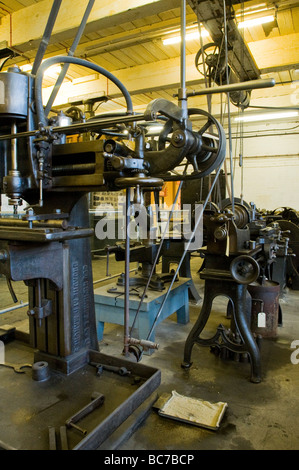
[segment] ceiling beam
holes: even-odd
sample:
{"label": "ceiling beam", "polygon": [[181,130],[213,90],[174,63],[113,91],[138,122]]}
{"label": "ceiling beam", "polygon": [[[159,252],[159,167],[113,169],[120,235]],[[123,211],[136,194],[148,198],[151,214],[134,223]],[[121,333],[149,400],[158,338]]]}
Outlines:
{"label": "ceiling beam", "polygon": [[[242,37],[232,16],[234,13],[227,8],[226,17],[227,34],[228,64],[233,70],[240,81],[246,81],[260,78],[260,74],[254,59],[251,53]],[[223,44],[223,51],[224,49],[224,42],[222,41],[224,33],[224,19],[223,2],[220,0],[211,1],[205,0],[195,1],[197,0],[188,0],[188,3],[196,14],[199,22],[203,23],[205,28],[208,30],[213,40],[219,47]],[[230,6],[229,1],[227,6]]]}
{"label": "ceiling beam", "polygon": [[[140,65],[112,72],[124,85],[132,96],[145,95],[161,91],[165,91],[173,89],[176,93],[180,86],[180,78],[179,74],[180,66],[180,57],[157,61],[150,64]],[[121,95],[118,88],[104,77],[97,74],[91,74],[73,82],[64,82],[53,106],[60,107],[66,106],[75,101],[84,100],[101,96],[107,95],[112,99],[119,99]],[[261,98],[272,100],[279,100],[282,95],[285,106],[292,106],[291,94],[295,92],[291,85],[281,85],[277,84],[273,89],[268,89],[265,96],[265,90],[254,90],[252,93],[252,104],[257,98],[260,103]],[[204,88],[204,79],[198,72],[194,64],[195,54],[186,54],[186,86],[188,91],[197,90]],[[189,105],[196,107],[198,102],[202,105],[206,100],[206,97],[197,98],[193,96],[189,101]],[[44,103],[46,103],[51,93],[52,87],[43,88]],[[217,102],[221,95],[216,94],[212,102]],[[282,106],[281,102],[276,104]],[[175,97],[172,101],[176,101]]]}
{"label": "ceiling beam", "polygon": [[257,64],[260,64],[260,68],[266,69],[272,67],[281,67],[282,70],[291,64],[298,63],[299,51],[299,33],[295,33],[285,36],[279,36],[268,39],[264,39],[259,41],[255,41],[248,43],[250,49],[256,60]]}
{"label": "ceiling beam", "polygon": [[[178,0],[114,0],[113,2],[106,0],[95,0],[94,6],[90,14],[85,30],[86,34],[139,19],[166,11],[178,7]],[[51,9],[53,3],[48,0],[31,5],[1,19],[0,37],[0,41],[7,41],[10,47],[14,47],[24,52],[33,48],[37,48],[42,37]],[[87,0],[63,0],[53,30],[50,43],[60,42],[73,38],[81,21],[87,5]]]}
{"label": "ceiling beam", "polygon": [[295,62],[297,63],[292,63],[283,65],[273,66],[265,68],[261,68],[260,70],[262,76],[264,74],[274,73],[278,72],[285,71],[299,70],[299,62]]}
{"label": "ceiling beam", "polygon": [[[170,19],[136,28],[132,30],[120,32],[107,37],[88,42],[87,44],[83,44],[77,48],[77,55],[80,56],[89,57],[105,52],[123,49],[123,48],[139,44],[157,38],[161,38],[163,35],[180,28],[180,17],[176,17]],[[186,16],[186,25],[189,26],[195,23],[196,27],[196,18],[193,13]]]}
{"label": "ceiling beam", "polygon": [[[180,57],[158,61],[150,64],[140,65],[126,69],[118,70],[113,73],[124,85],[131,94],[140,94],[155,90],[161,90],[167,88],[178,88],[180,83]],[[81,80],[75,84],[67,83],[63,84],[56,100],[54,104],[55,106],[72,101],[74,97],[86,95],[101,95],[105,93],[112,97],[120,97],[119,89],[113,83],[109,81],[103,76],[99,75],[98,79],[89,80],[87,75],[85,81]],[[202,77],[198,72],[194,64],[195,54],[188,54],[186,57],[186,78],[187,86],[192,86],[202,82]],[[52,86],[42,90],[46,101],[51,92]]]}

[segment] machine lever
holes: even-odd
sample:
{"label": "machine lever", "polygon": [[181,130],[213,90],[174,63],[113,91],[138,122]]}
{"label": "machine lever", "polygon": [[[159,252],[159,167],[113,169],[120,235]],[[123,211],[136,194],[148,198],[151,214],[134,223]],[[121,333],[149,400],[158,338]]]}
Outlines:
{"label": "machine lever", "polygon": [[130,337],[129,342],[130,344],[135,345],[139,345],[143,347],[145,349],[156,349],[156,351],[159,347],[159,344],[148,340],[131,338]]}
{"label": "machine lever", "polygon": [[101,375],[103,373],[103,369],[104,370],[116,373],[122,376],[129,375],[131,374],[131,371],[130,371],[124,367],[120,367],[108,365],[104,365],[96,363],[89,363],[97,368],[97,375]]}
{"label": "machine lever", "polygon": [[9,291],[11,295],[13,302],[16,303],[18,302],[18,300],[11,283],[11,280],[8,278],[6,278]]}
{"label": "machine lever", "polygon": [[79,421],[85,417],[97,408],[103,404],[105,398],[104,395],[96,392],[92,395],[91,400],[91,402],[89,403],[84,407],[76,413],[73,416],[66,420],[65,424],[67,428],[73,427],[72,428],[76,429],[82,433],[86,435],[87,431],[76,424]]}

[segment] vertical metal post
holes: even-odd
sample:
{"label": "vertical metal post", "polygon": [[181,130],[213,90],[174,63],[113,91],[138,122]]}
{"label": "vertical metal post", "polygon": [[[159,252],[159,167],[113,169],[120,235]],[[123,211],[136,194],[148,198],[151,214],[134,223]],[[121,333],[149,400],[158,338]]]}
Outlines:
{"label": "vertical metal post", "polygon": [[190,234],[189,240],[185,245],[184,251],[173,276],[167,291],[164,297],[161,305],[157,313],[154,321],[148,334],[147,340],[149,340],[154,330],[165,304],[167,300],[173,285],[181,267],[183,261],[188,251],[197,229],[201,220],[203,216],[204,211],[209,200],[215,185],[218,179],[221,168],[220,165],[217,170],[216,174],[203,205],[197,219],[193,230],[191,236]]}
{"label": "vertical metal post", "polygon": [[130,206],[130,188],[127,188],[126,191],[125,220],[125,237],[126,235],[125,244],[125,290],[124,313],[124,354],[126,357],[129,353],[129,315],[130,311],[129,298],[129,286],[130,266],[129,268],[130,262],[130,237],[129,230],[130,216],[129,212]]}
{"label": "vertical metal post", "polygon": [[[12,171],[17,171],[17,140],[15,137],[11,142],[11,167]],[[12,134],[16,134],[17,133],[17,129],[16,122],[14,121],[11,126],[11,132]]]}
{"label": "vertical metal post", "polygon": [[[17,139],[15,138],[11,140],[11,169],[9,173],[13,178],[19,177],[20,173],[18,170],[18,166],[17,147]],[[18,197],[14,197],[10,198],[10,203],[13,204],[13,214],[17,214],[18,205],[19,197],[17,196]],[[11,131],[12,135],[17,134],[17,127],[15,119],[12,123],[11,127]]]}
{"label": "vertical metal post", "polygon": [[[68,56],[73,56],[75,51],[84,31],[87,21],[95,0],[89,0],[87,7],[80,25],[74,40],[68,52]],[[49,99],[45,108],[45,116],[47,117],[55,100],[55,99],[69,67],[69,63],[65,63],[63,66],[61,71],[58,77]]]}
{"label": "vertical metal post", "polygon": [[43,37],[39,46],[34,62],[31,73],[35,75],[42,61],[45,52],[49,42],[52,32],[57,16],[59,10],[62,2],[62,0],[54,0],[50,13],[44,33]]}
{"label": "vertical metal post", "polygon": [[186,4],[185,0],[181,0],[181,33],[180,56],[180,79],[179,100],[179,104],[183,112],[183,118],[186,122],[188,118],[187,106],[186,87]]}
{"label": "vertical metal post", "polygon": [[[36,280],[36,307],[38,307],[40,309],[42,306],[42,294],[41,279],[39,278],[37,279]],[[40,327],[42,323],[42,319],[40,318],[38,318],[38,326]]]}
{"label": "vertical metal post", "polygon": [[157,252],[155,256],[154,262],[152,266],[151,271],[142,295],[131,326],[131,331],[132,331],[134,327],[140,310],[144,299],[148,288],[149,288],[150,283],[156,267],[160,254],[169,226],[175,207],[182,188],[183,181],[180,181],[172,207],[168,217],[166,225],[163,232]]}
{"label": "vertical metal post", "polygon": [[[229,140],[229,150],[230,160],[231,182],[231,203],[232,211],[234,214],[234,176],[233,167],[232,144],[232,139],[231,124],[230,101],[229,91],[227,94],[228,117]],[[228,86],[229,82],[228,59],[228,52],[227,29],[226,6],[226,2],[227,1],[223,0],[224,18],[224,39],[225,47],[226,69],[226,80]]]}

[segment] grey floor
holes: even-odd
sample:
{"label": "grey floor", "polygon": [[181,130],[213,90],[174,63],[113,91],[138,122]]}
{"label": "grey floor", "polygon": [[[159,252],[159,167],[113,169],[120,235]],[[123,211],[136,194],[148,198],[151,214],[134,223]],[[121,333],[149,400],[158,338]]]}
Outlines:
{"label": "grey floor", "polygon": [[[262,362],[262,381],[258,385],[250,382],[250,363],[222,359],[211,353],[209,348],[194,346],[192,354],[193,366],[187,371],[181,368],[185,341],[192,326],[199,314],[202,302],[194,303],[190,302],[190,322],[185,325],[178,324],[174,313],[156,327],[156,340],[159,344],[159,349],[149,356],[143,355],[142,363],[157,368],[161,371],[161,384],[157,391],[157,396],[175,391],[185,396],[205,400],[212,403],[224,402],[228,405],[218,431],[213,431],[161,417],[155,408],[149,407],[141,422],[136,421],[129,431],[122,432],[113,440],[108,441],[102,448],[107,450],[117,447],[120,451],[145,450],[172,451],[194,450],[299,450],[299,396],[298,392],[299,378],[299,364],[291,360],[292,352],[295,359],[299,357],[291,346],[294,341],[299,341],[299,292],[286,289],[280,299],[283,317],[283,324],[278,330],[277,339],[264,339],[261,346]],[[123,345],[123,328],[117,325],[107,324],[104,331],[104,337],[100,344],[101,352],[113,356],[120,356]],[[229,326],[226,314],[227,300],[218,296],[213,305],[213,311],[205,330],[206,337],[211,337],[220,323]],[[0,315],[0,326],[10,324],[24,329],[27,324],[26,307]],[[9,307],[13,304],[4,278],[0,278],[0,311]],[[94,280],[101,279],[106,276],[105,259],[93,259]],[[200,262],[198,258],[192,258],[193,279],[199,293],[203,296],[203,284],[197,272]],[[14,287],[19,301],[27,302],[27,287],[22,283],[15,283]],[[111,259],[110,274],[121,272],[123,268],[122,263],[116,263]]]}

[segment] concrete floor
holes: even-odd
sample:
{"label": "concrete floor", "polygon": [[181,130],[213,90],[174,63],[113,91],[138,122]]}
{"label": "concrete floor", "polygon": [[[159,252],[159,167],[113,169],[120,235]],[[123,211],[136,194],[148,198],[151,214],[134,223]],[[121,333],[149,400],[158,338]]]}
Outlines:
{"label": "concrete floor", "polygon": [[[157,392],[158,396],[175,391],[185,396],[202,399],[211,402],[226,402],[228,406],[217,432],[162,417],[151,406],[146,413],[146,417],[139,425],[107,442],[101,449],[138,450],[180,451],[185,450],[299,450],[299,432],[298,421],[299,399],[298,389],[299,381],[299,364],[292,363],[291,356],[294,351],[291,347],[292,341],[299,340],[298,291],[286,290],[280,300],[283,317],[283,326],[278,328],[278,337],[274,339],[263,339],[262,344],[262,382],[258,384],[250,382],[250,364],[224,360],[211,353],[209,348],[194,345],[192,356],[193,366],[187,371],[181,368],[184,346],[188,334],[200,311],[201,301],[196,304],[190,302],[190,322],[185,325],[177,324],[175,313],[158,325],[156,331],[156,340],[160,345],[159,349],[149,356],[143,355],[142,363],[161,370],[161,384]],[[111,356],[120,356],[123,345],[123,328],[118,325],[105,325],[103,341],[100,342],[100,351]],[[213,305],[213,311],[205,330],[205,335],[209,337],[215,333],[217,326],[221,323],[228,326],[226,315],[227,300],[218,296]],[[8,324],[23,328],[27,322],[26,307],[13,312],[0,314],[0,326]],[[0,278],[0,310],[4,309],[12,305],[5,278]],[[93,262],[94,280],[100,279],[106,276],[105,259],[95,259]],[[200,262],[198,258],[192,258],[193,279],[199,292],[203,297],[203,284],[197,273]],[[27,287],[22,283],[15,283],[14,287],[19,301],[27,302]],[[111,257],[110,274],[121,272],[123,268],[122,264],[114,262]],[[298,360],[299,354],[294,355]]]}

